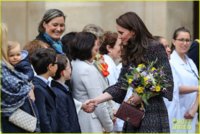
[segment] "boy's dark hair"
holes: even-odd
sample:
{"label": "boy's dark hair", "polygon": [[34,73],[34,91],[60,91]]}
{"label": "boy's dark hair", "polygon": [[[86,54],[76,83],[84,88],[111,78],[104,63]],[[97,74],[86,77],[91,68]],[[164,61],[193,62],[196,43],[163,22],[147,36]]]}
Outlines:
{"label": "boy's dark hair", "polygon": [[40,48],[36,50],[35,53],[32,54],[30,58],[31,62],[31,65],[32,63],[34,69],[38,76],[39,75],[46,73],[48,70],[48,66],[51,64],[55,64],[56,60],[56,52],[51,48]]}
{"label": "boy's dark hair", "polygon": [[57,54],[57,66],[58,66],[55,76],[51,77],[55,80],[59,80],[57,79],[61,78],[61,73],[64,69],[65,71],[65,69],[69,63],[67,56],[63,54],[59,54],[58,56]]}
{"label": "boy's dark hair", "polygon": [[97,38],[94,34],[87,32],[79,32],[79,34],[78,32],[72,42],[71,49],[72,60],[73,59],[78,59],[83,61],[84,60],[88,60],[88,59],[92,58],[92,49],[95,45],[95,42]]}

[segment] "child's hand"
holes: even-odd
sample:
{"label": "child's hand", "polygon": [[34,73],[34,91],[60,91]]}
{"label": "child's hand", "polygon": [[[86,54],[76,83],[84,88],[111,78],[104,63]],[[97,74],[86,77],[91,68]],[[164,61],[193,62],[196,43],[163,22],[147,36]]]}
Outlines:
{"label": "child's hand", "polygon": [[31,89],[28,95],[29,95],[30,99],[34,102],[35,101],[35,97],[33,89]]}

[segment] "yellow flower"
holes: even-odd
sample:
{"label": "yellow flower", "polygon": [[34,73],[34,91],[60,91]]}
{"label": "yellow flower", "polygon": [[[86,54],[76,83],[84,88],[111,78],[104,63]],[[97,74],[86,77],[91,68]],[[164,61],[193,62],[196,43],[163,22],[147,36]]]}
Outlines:
{"label": "yellow flower", "polygon": [[144,83],[145,85],[148,84],[148,77],[144,77]]}
{"label": "yellow flower", "polygon": [[144,64],[140,64],[139,63],[138,68],[145,68],[145,65]]}
{"label": "yellow flower", "polygon": [[152,72],[157,69],[154,67],[152,67],[151,70]]}
{"label": "yellow flower", "polygon": [[159,85],[158,84],[155,88],[156,93],[157,92],[160,92],[161,89]]}
{"label": "yellow flower", "polygon": [[133,80],[132,78],[129,78],[128,81],[129,84],[131,84]]}
{"label": "yellow flower", "polygon": [[140,94],[141,93],[143,93],[144,89],[143,87],[138,87],[134,90],[136,90],[136,92]]}

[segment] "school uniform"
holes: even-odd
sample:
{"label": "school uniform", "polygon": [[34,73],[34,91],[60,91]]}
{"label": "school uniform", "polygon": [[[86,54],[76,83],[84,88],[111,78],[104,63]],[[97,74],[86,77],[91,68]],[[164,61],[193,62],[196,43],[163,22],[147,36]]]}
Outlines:
{"label": "school uniform", "polygon": [[35,103],[38,110],[40,120],[40,124],[41,132],[56,132],[57,128],[57,124],[56,119],[57,121],[56,114],[56,101],[55,103],[56,96],[54,92],[52,90],[48,85],[48,80],[47,80],[40,76],[35,76],[32,81],[33,85],[34,85]]}
{"label": "school uniform", "polygon": [[76,109],[72,95],[67,85],[64,85],[54,80],[51,81],[51,86],[53,90],[56,95],[56,102],[57,108],[56,106],[57,116],[57,128],[58,128],[57,132],[59,132],[66,133],[64,132],[73,133],[80,133],[81,131],[76,110]]}

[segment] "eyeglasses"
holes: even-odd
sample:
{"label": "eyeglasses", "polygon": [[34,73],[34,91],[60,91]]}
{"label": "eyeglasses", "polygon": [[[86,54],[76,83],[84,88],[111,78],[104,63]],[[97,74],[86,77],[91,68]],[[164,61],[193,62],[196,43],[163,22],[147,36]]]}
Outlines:
{"label": "eyeglasses", "polygon": [[185,43],[190,43],[192,41],[188,39],[180,38],[182,39],[174,39],[180,41],[182,43],[187,42]]}

